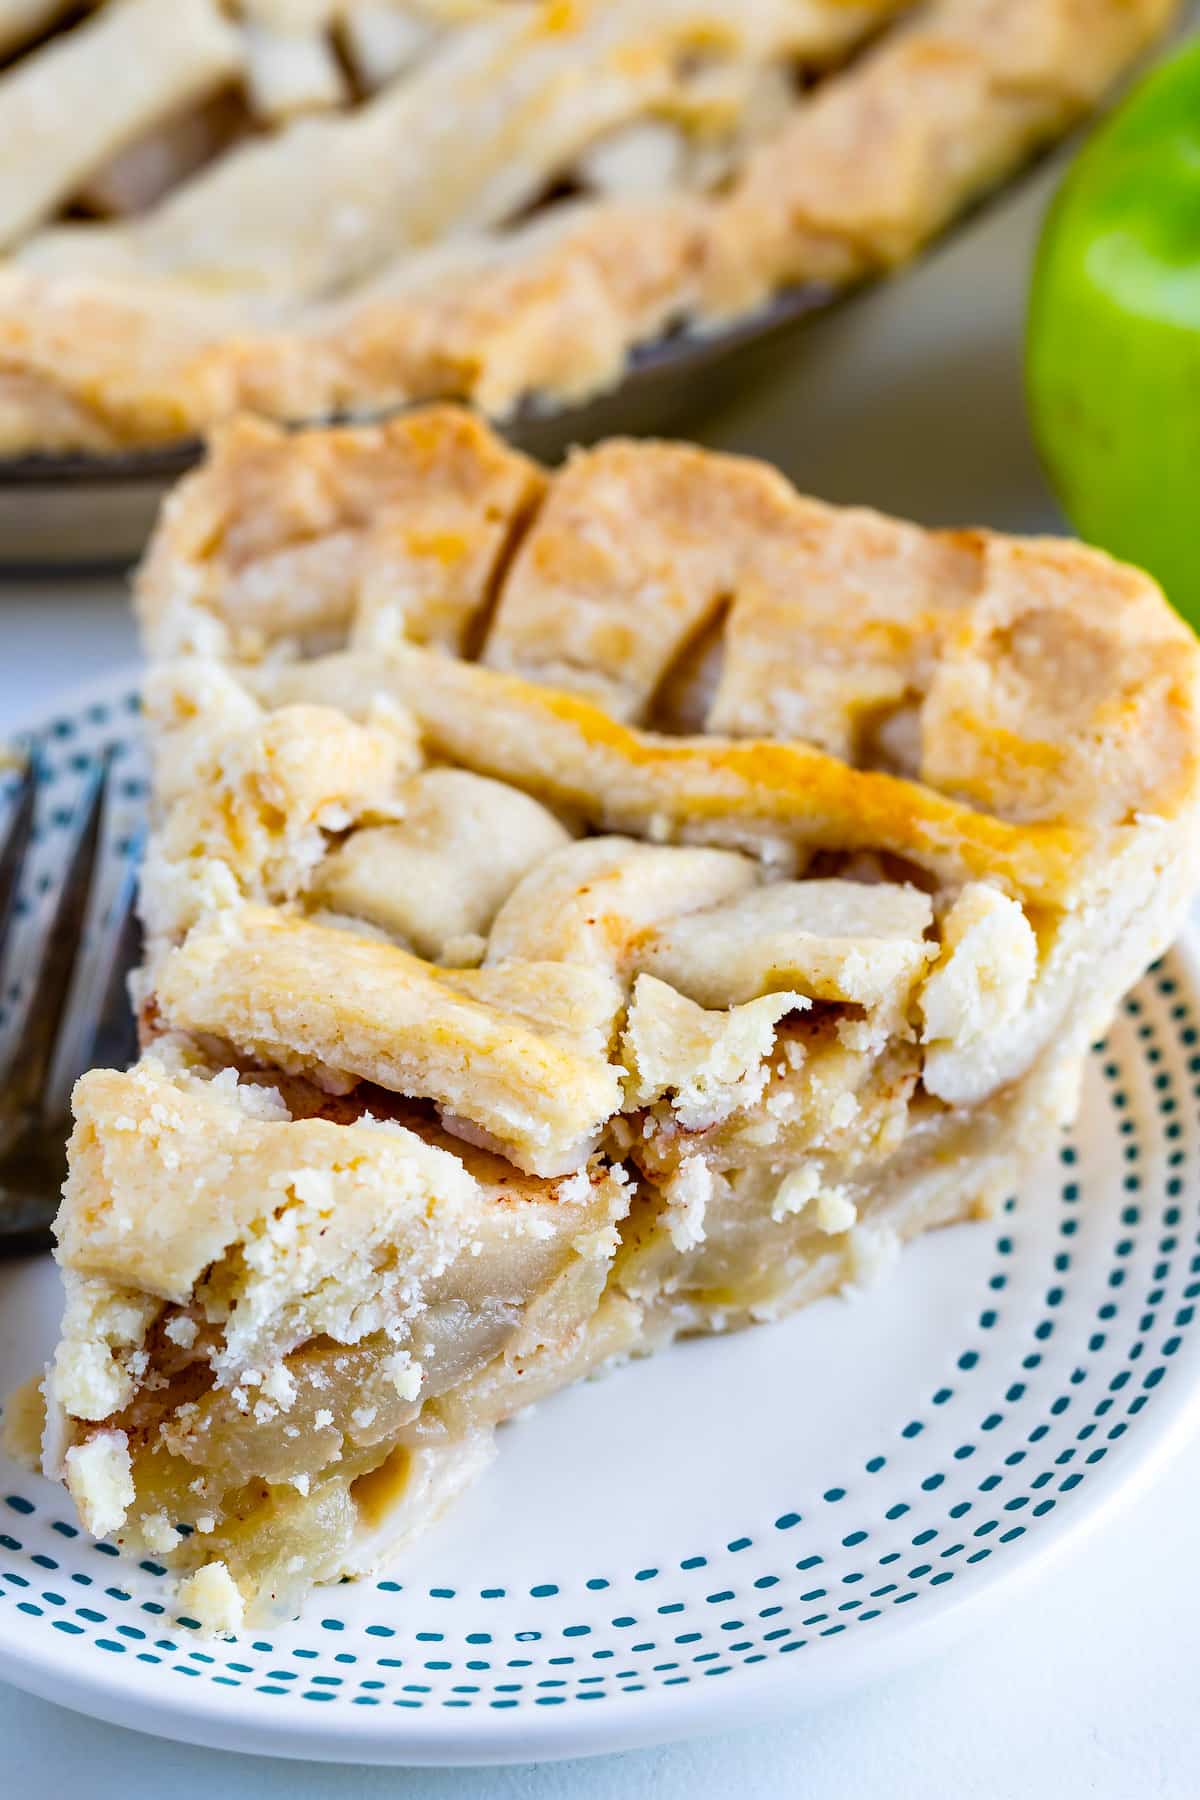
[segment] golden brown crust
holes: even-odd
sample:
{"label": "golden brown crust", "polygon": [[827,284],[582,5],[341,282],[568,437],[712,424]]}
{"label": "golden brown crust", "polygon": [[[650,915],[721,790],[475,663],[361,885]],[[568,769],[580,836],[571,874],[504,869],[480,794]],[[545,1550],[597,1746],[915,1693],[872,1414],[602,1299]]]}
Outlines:
{"label": "golden brown crust", "polygon": [[[984,1092],[1041,1054],[1081,994],[1089,945],[1134,916],[1168,917],[1194,858],[1200,785],[1200,648],[1148,578],[1080,545],[967,531],[938,532],[800,497],[768,466],[679,445],[615,441],[579,454],[545,481],[474,421],[443,406],[387,428],[298,433],[236,422],[172,499],[140,584],[143,625],[159,655],[201,651],[200,661],[163,666],[150,691],[166,820],[152,847],[146,890],[156,958],[205,913],[243,900],[343,910],[406,945],[454,962],[583,961],[629,981],[650,953],[646,930],[793,873],[918,882],[937,895],[935,932],[963,945],[958,962],[935,975],[928,1054],[939,1090]],[[442,487],[485,510],[497,488],[533,497],[458,619],[458,656],[421,641],[441,571],[427,568],[424,610],[379,602],[395,581],[392,544],[439,506]],[[390,532],[358,541],[352,580],[372,598],[350,603],[315,655],[305,633],[347,530],[345,506],[295,508],[288,497],[345,493],[369,446],[377,450],[376,505]],[[994,1014],[970,986],[1001,953],[1014,971],[1032,957],[1029,1002]],[[509,837],[502,866],[465,849],[483,807]],[[284,780],[304,733],[327,745],[322,782]],[[274,625],[257,600],[277,589],[279,568],[294,575]],[[277,500],[264,508],[249,460],[270,470]],[[412,480],[411,439],[426,446],[428,481]],[[572,841],[582,829],[649,839]],[[277,826],[262,826],[264,770]],[[413,778],[421,756],[452,767]],[[188,1020],[191,1029],[223,1031],[217,1018]],[[683,722],[677,671],[688,668]],[[350,834],[330,852],[329,828]]]}
{"label": "golden brown crust", "polygon": [[391,630],[457,650],[475,614],[487,604],[494,572],[542,489],[542,476],[534,464],[504,447],[478,420],[458,409],[432,409],[368,428],[307,439],[299,457],[286,433],[249,417],[238,418],[217,435],[207,467],[169,502],[138,581],[138,603],[148,636],[162,646],[169,641],[183,567],[201,576],[186,596],[187,606],[233,628],[241,654],[283,635],[342,634],[354,618],[365,624],[376,607],[386,611]]}
{"label": "golden brown crust", "polygon": [[[577,455],[545,481],[476,422],[443,406],[387,427],[291,433],[235,422],[173,498],[141,579],[142,622],[159,654],[202,651],[200,660],[162,667],[150,690],[165,820],[153,843],[145,888],[153,964],[197,921],[248,900],[319,915],[330,907],[422,954],[461,964],[585,963],[625,982],[652,969],[656,928],[793,873],[919,883],[937,895],[933,931],[946,959],[931,978],[926,1067],[938,1093],[978,1095],[1021,1073],[1048,1045],[1082,995],[1091,941],[1116,947],[1124,922],[1171,917],[1196,851],[1200,650],[1149,579],[1083,546],[970,531],[937,532],[803,498],[767,466],[674,444],[613,442]],[[499,491],[526,507],[456,617],[457,645],[421,642],[443,578],[434,563],[415,606],[380,602],[396,585],[394,547],[446,502],[487,511]],[[186,1010],[176,1022],[292,1067],[320,1063],[394,1087],[415,1079],[289,1035]],[[336,584],[365,452],[373,450],[371,499],[389,529],[355,537],[351,598]],[[420,1089],[537,1169],[499,1123],[427,1085]],[[997,957],[1026,1000],[994,1009],[987,995]],[[322,745],[320,782],[298,776],[304,737]],[[502,859],[478,854],[484,815],[507,840]],[[686,729],[678,731],[676,671],[691,668]],[[605,1122],[580,1094],[580,1140]],[[803,965],[798,944],[779,942],[777,969]],[[305,642],[322,606],[326,642]],[[580,830],[633,835],[589,841],[570,841]],[[282,590],[287,604],[273,616],[261,599]],[[422,758],[451,766],[412,775]],[[881,951],[858,945],[874,972]]]}
{"label": "golden brown crust", "polygon": [[[630,348],[681,318],[704,325],[755,306],[787,283],[840,286],[910,257],[961,209],[1085,111],[1168,22],[1175,0],[937,0],[894,7],[891,0],[807,8],[813,41],[767,0],[727,21],[742,74],[781,55],[818,71],[899,9],[905,16],[876,45],[779,110],[777,128],[759,143],[733,135],[724,185],[708,180],[659,192],[639,161],[639,181],[535,214],[532,225],[477,209],[479,225],[430,250],[419,234],[400,252],[338,278],[337,296],[277,287],[267,265],[261,291],[176,268],[177,246],[118,234],[108,249],[52,231],[44,254],[20,255],[0,277],[0,450],[109,449],[161,442],[199,431],[241,407],[280,417],[309,418],[441,396],[461,397],[503,416],[531,391],[573,400],[616,381]],[[630,60],[621,128],[661,118],[702,152],[706,133],[728,131],[730,100],[701,102],[689,89],[632,79]],[[661,15],[612,23],[659,69],[687,23],[684,6],[662,6]],[[579,0],[556,30],[581,33],[579,55],[613,56],[602,9]],[[518,40],[506,65],[506,79],[536,52]],[[296,232],[311,224],[297,205]],[[748,85],[737,104],[752,112]]]}
{"label": "golden brown crust", "polygon": [[1039,899],[1065,898],[1090,844],[1087,834],[1063,823],[1035,823],[1021,829],[945,799],[929,789],[884,773],[858,770],[805,744],[721,738],[672,739],[628,728],[582,697],[405,648],[324,658],[263,677],[261,690],[276,701],[293,701],[322,692],[352,713],[365,710],[379,695],[396,700],[411,710],[435,751],[456,763],[501,778],[581,816],[598,829],[733,844],[776,838],[812,850],[883,850],[902,856],[948,880],[985,875]]}
{"label": "golden brown crust", "polygon": [[[436,407],[379,427],[296,433],[238,420],[171,499],[137,585],[144,630],[159,654],[213,647],[236,660],[256,656],[318,620],[356,650],[272,668],[254,679],[271,704],[329,701],[362,718],[379,696],[409,708],[443,756],[582,810],[599,828],[679,831],[725,816],[816,848],[884,848],[946,875],[991,876],[1041,899],[1066,896],[1108,839],[1144,815],[1174,818],[1194,805],[1197,780],[1197,643],[1147,577],[1079,544],[970,531],[925,531],[862,509],[837,509],[799,495],[767,465],[672,444],[615,441],[576,455],[548,483],[468,414]],[[504,513],[506,557],[462,599],[457,638],[481,646],[478,664],[433,654],[422,621],[376,598],[397,586],[395,544],[424,534],[448,494],[464,513]],[[679,738],[654,730],[657,697],[686,648],[707,632],[714,681],[693,735]],[[276,569],[287,570],[286,609],[271,616],[260,599],[281,587]],[[441,565],[425,568],[424,608],[440,593]],[[355,538],[352,573],[337,559],[347,534]],[[369,504],[376,522],[353,535]],[[327,599],[327,567],[340,600]]]}
{"label": "golden brown crust", "polygon": [[616,984],[591,970],[536,960],[477,970],[439,970],[387,941],[286,917],[272,908],[248,906],[198,924],[158,972],[157,999],[165,1027],[216,1037],[276,1068],[348,1075],[411,1096],[431,1099],[490,1138],[521,1170],[546,1176],[570,1172],[585,1162],[600,1129],[620,1104],[619,1075],[606,1059],[620,997]]}

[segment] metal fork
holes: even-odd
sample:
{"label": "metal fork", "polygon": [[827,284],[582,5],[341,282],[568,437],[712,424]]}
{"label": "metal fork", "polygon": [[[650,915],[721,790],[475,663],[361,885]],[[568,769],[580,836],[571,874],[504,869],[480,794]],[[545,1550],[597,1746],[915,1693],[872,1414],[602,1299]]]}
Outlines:
{"label": "metal fork", "polygon": [[138,929],[134,909],[137,855],[125,855],[111,897],[102,902],[105,830],[110,777],[108,754],[89,766],[66,836],[66,851],[30,949],[14,926],[28,889],[38,791],[47,774],[37,749],[29,754],[10,796],[0,839],[0,983],[16,1005],[0,1041],[0,1257],[46,1249],[66,1170],[66,1144],[70,1128],[70,1093],[76,1077],[88,1066],[125,1066],[136,1053],[136,1035],[125,979],[138,954]]}

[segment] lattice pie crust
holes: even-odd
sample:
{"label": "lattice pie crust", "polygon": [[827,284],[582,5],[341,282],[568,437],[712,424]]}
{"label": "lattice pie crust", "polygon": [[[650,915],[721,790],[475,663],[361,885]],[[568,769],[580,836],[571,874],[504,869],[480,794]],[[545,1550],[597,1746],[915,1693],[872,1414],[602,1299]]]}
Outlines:
{"label": "lattice pie crust", "polygon": [[496,1423],[561,1384],[685,1334],[763,1321],[868,1275],[913,1233],[988,1210],[1072,1112],[1086,1048],[1179,923],[1197,864],[1197,645],[1148,579],[1076,544],[919,528],[801,498],[770,468],[671,444],[608,442],[547,477],[464,412],[437,408],[371,428],[288,435],[264,423],[234,422],[168,503],[137,587],[152,664],[146,696],[155,770],[155,821],[144,879],[143,1057],[132,1071],[82,1079],[59,1235],[68,1311],[46,1389],[45,1469],[66,1481],[89,1528],[203,1574],[221,1620],[293,1609],[310,1583],[370,1569],[428,1520],[489,1456]]}
{"label": "lattice pie crust", "polygon": [[752,308],[789,283],[836,289],[905,261],[975,198],[1078,120],[1169,21],[1177,0],[169,0],[114,0],[81,8],[60,0],[0,0],[0,398],[0,452],[116,449],[184,437],[241,408],[305,420],[438,396],[467,398],[500,415],[531,393],[575,400],[618,379],[631,348],[682,322],[712,324]]}

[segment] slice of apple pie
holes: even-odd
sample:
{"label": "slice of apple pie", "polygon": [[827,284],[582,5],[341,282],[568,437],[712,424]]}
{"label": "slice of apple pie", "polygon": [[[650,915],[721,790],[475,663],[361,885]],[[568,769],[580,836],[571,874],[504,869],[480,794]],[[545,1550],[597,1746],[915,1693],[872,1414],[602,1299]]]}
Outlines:
{"label": "slice of apple pie", "polygon": [[294,434],[237,421],[169,502],[139,580],[156,793],[143,890],[142,1061],[82,1079],[59,1237],[68,1308],[46,1389],[45,1470],[64,1479],[87,1526],[194,1572],[187,1603],[218,1624],[295,1606],[310,1583],[367,1570],[431,1518],[490,1454],[495,1426],[533,1398],[678,1335],[764,1321],[872,1273],[912,1234],[988,1210],[1073,1111],[1086,1048],[1179,922],[1198,862],[1197,645],[1147,578],[1081,546],[919,528],[801,498],[770,468],[671,444],[609,442],[547,477],[464,412],[435,408],[374,428]]}

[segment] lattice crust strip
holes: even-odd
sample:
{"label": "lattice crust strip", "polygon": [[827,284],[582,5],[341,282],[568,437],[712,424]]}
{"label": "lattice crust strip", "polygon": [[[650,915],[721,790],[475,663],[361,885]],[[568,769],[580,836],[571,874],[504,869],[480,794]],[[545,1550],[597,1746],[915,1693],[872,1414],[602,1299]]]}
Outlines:
{"label": "lattice crust strip", "polygon": [[179,486],[137,584],[143,628],[156,656],[208,652],[261,670],[252,680],[277,701],[331,699],[360,714],[376,692],[411,708],[450,757],[520,783],[543,781],[596,807],[633,805],[647,833],[654,799],[695,813],[784,809],[794,830],[828,812],[833,830],[888,833],[881,847],[909,855],[941,834],[948,862],[1058,893],[1083,845],[1148,813],[1170,816],[1195,782],[1191,638],[1145,577],[1079,545],[969,531],[930,532],[860,509],[839,509],[799,496],[766,465],[680,446],[616,441],[574,455],[551,481],[464,412],[429,408],[372,429],[291,434],[245,419],[217,438],[207,466]]}
{"label": "lattice crust strip", "polygon": [[532,390],[574,399],[615,380],[631,346],[682,319],[718,319],[754,306],[786,283],[840,286],[906,259],[968,203],[1087,110],[1170,20],[1175,0],[649,0],[176,0],[112,0],[79,14],[51,0],[7,0],[0,12],[0,230],[0,445],[9,449],[135,445],[195,431],[241,406],[302,418],[447,394],[504,414]]}
{"label": "lattice crust strip", "polygon": [[[857,937],[819,926],[847,871],[935,898],[914,939],[955,940],[1027,972],[1005,1003],[962,1014],[959,1069],[939,1033],[933,1086],[956,1099],[1020,1075],[1047,1049],[1086,985],[1084,941],[1170,863],[1197,784],[1193,642],[1147,579],[1079,546],[919,528],[805,499],[765,466],[672,445],[614,442],[575,456],[550,480],[468,415],[445,409],[404,416],[383,427],[296,435],[246,420],[221,436],[206,467],[181,485],[143,567],[138,598],[149,642],[168,662],[154,682],[164,816],[146,896],[154,942],[167,947],[206,912],[214,866],[231,875],[239,898],[352,917],[434,961],[532,966],[544,955],[620,977],[665,974],[643,934],[678,914],[718,907],[709,941],[754,939],[758,902],[783,907],[738,1001],[775,987],[811,936]],[[186,1030],[214,1033],[278,1066],[337,1068],[382,1086],[415,1091],[360,1043],[356,1052],[309,1020],[229,1019],[254,969],[278,962],[281,995],[325,952],[267,932],[265,916],[235,954],[226,926],[168,987]],[[606,1122],[590,1098],[543,1153],[523,1126],[478,1113],[472,1125],[534,1172],[552,1172]],[[803,997],[864,1006],[870,986],[814,988],[811,967],[795,989]],[[921,956],[890,1003],[892,1021],[920,1008]],[[420,1091],[457,1115],[468,1111],[427,1068]],[[336,958],[388,959],[372,942],[343,947],[322,928]],[[879,968],[886,935],[872,929],[857,947],[864,967]],[[218,760],[197,765],[218,712],[227,721]],[[265,771],[284,830],[261,827]],[[604,927],[581,927],[578,907],[593,908],[602,882]],[[708,980],[692,967],[680,991],[706,1001]],[[328,991],[347,995],[357,982],[348,960]],[[398,997],[411,980],[396,961],[385,985]],[[929,976],[940,1010],[957,977]],[[559,1097],[559,1077],[547,1063],[543,1107]],[[615,1041],[620,997],[599,1004]]]}
{"label": "lattice crust strip", "polygon": [[1071,1111],[1086,1048],[1181,918],[1198,865],[1197,645],[1147,578],[1081,546],[919,528],[801,498],[766,466],[667,444],[610,442],[547,475],[467,413],[442,406],[371,427],[307,433],[236,420],[170,500],[138,581],[156,792],[142,898],[148,949],[138,985],[146,1050],[135,1070],[83,1078],[59,1235],[69,1306],[46,1394],[43,1466],[66,1481],[89,1528],[194,1568],[215,1622],[291,1609],[311,1582],[371,1569],[483,1465],[498,1420],[613,1357],[767,1318],[870,1273],[903,1238],[991,1206]]}

